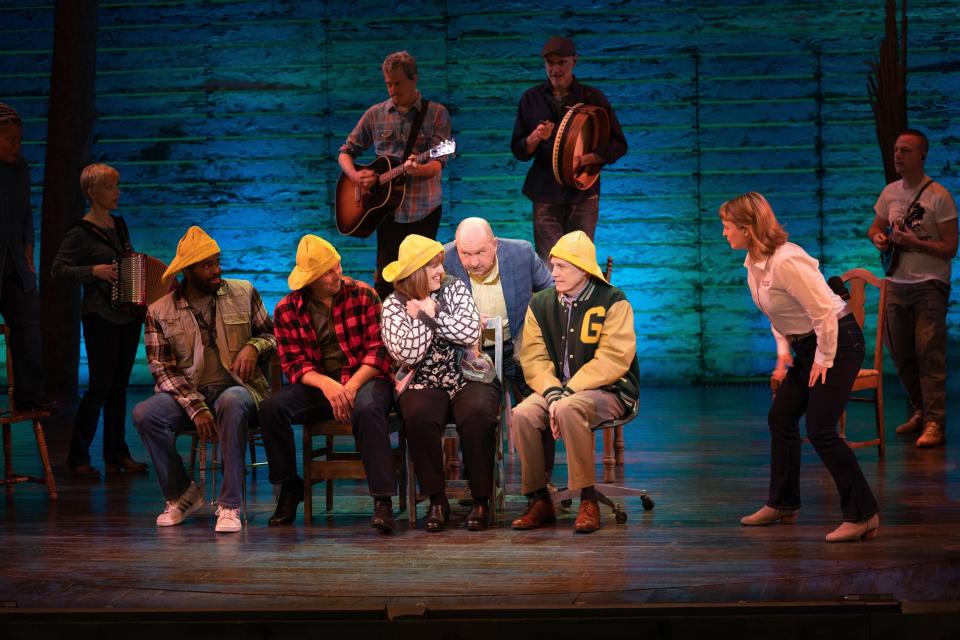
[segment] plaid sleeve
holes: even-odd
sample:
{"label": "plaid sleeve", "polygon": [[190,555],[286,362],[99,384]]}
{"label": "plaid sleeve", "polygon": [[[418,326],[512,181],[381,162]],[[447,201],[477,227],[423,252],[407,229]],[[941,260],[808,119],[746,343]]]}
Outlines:
{"label": "plaid sleeve", "polygon": [[267,312],[258,291],[254,288],[251,295],[251,333],[253,337],[247,342],[255,347],[260,355],[262,355],[276,348],[276,339],[274,335],[274,330],[273,321]]}
{"label": "plaid sleeve", "polygon": [[373,142],[371,132],[374,126],[374,107],[370,107],[363,115],[338,151],[341,153],[346,153],[355,158],[372,145]]}
{"label": "plaid sleeve", "polygon": [[299,382],[306,373],[315,369],[310,353],[302,341],[299,325],[298,312],[295,295],[291,294],[283,298],[276,306],[274,316],[274,334],[282,370],[289,380],[294,383]]}
{"label": "plaid sleeve", "polygon": [[175,356],[159,322],[148,310],[145,323],[144,340],[149,368],[155,380],[157,391],[172,395],[191,420],[200,412],[209,409],[203,397],[183,374],[177,365]]}
{"label": "plaid sleeve", "polygon": [[382,305],[378,295],[371,287],[364,285],[358,285],[358,298],[363,324],[363,354],[360,365],[368,365],[380,371],[385,375],[390,376],[391,361],[381,334],[381,325]]}

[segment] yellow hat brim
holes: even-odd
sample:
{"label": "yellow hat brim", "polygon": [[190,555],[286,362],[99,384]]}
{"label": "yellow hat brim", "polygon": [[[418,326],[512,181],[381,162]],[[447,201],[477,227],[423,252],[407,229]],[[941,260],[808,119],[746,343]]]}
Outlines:
{"label": "yellow hat brim", "polygon": [[550,253],[550,256],[564,260],[593,276],[605,283],[609,284],[603,274],[597,263],[583,259],[582,257],[555,247]]}
{"label": "yellow hat brim", "polygon": [[392,283],[410,276],[419,269],[427,264],[439,254],[444,253],[444,248],[442,244],[436,241],[431,241],[431,244],[426,246],[412,258],[405,261],[397,260],[386,265],[383,270],[382,276],[385,281]]}

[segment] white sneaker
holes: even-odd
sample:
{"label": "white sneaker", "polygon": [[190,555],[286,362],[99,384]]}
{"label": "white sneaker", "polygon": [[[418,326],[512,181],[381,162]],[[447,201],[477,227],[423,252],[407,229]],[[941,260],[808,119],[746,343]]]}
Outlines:
{"label": "white sneaker", "polygon": [[179,524],[188,516],[203,506],[203,498],[198,487],[192,481],[187,490],[177,499],[173,501],[167,501],[164,512],[159,515],[156,520],[157,526],[174,526]]}
{"label": "white sneaker", "polygon": [[242,524],[240,518],[239,509],[233,509],[220,506],[217,510],[216,514],[218,518],[216,524],[215,531],[219,533],[228,533],[237,532],[242,529]]}

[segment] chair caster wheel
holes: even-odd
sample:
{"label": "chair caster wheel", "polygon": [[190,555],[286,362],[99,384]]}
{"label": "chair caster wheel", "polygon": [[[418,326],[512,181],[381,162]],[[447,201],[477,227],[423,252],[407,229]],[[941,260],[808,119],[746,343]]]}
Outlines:
{"label": "chair caster wheel", "polygon": [[628,517],[626,512],[622,511],[617,511],[615,515],[615,520],[617,524],[623,524],[627,522]]}
{"label": "chair caster wheel", "polygon": [[560,505],[564,508],[570,508],[572,505],[572,500],[570,499],[560,500]]}
{"label": "chair caster wheel", "polygon": [[641,498],[642,505],[644,510],[649,511],[654,508],[654,501],[646,495],[642,495]]}

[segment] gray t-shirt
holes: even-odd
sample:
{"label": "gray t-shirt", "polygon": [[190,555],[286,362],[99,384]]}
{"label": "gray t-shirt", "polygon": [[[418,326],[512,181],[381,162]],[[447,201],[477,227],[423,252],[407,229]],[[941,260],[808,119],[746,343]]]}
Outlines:
{"label": "gray t-shirt", "polygon": [[[933,182],[922,193],[918,202],[924,209],[925,213],[913,227],[914,234],[921,240],[941,240],[937,224],[957,219],[957,207],[950,193],[937,182]],[[951,280],[951,262],[930,254],[913,251],[901,246],[897,268],[889,280],[898,283],[914,283],[932,279],[936,279],[949,284]],[[874,207],[877,215],[891,224],[903,218],[921,187],[930,180],[927,176],[913,189],[905,189],[902,179],[888,184],[881,193]]]}

